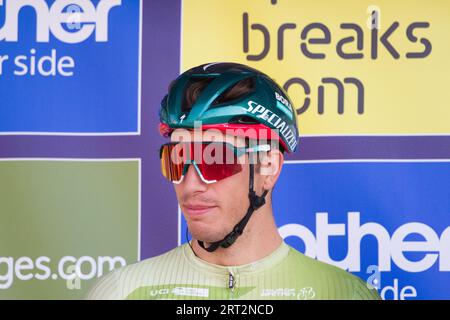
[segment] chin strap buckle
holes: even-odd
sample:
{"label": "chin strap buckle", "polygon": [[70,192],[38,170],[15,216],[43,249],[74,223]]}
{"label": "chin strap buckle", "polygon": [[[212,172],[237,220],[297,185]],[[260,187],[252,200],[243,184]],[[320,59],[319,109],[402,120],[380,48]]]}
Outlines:
{"label": "chin strap buckle", "polygon": [[255,192],[253,190],[249,192],[250,205],[254,211],[255,211],[264,205],[266,201],[265,199],[266,193],[267,195],[268,190],[265,190],[261,196],[257,196]]}
{"label": "chin strap buckle", "polygon": [[241,228],[238,226],[236,226],[231,233],[229,233],[225,239],[224,238],[220,244],[220,246],[223,248],[227,248],[232,245],[243,232],[242,228]]}

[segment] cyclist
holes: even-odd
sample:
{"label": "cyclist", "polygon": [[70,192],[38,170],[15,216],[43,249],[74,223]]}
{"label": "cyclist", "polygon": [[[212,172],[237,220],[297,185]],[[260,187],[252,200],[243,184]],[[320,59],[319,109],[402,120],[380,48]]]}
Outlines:
{"label": "cyclist", "polygon": [[[179,204],[193,240],[166,253],[114,271],[100,280],[93,288],[88,297],[92,299],[380,299],[377,291],[355,276],[343,270],[308,257],[286,244],[278,232],[272,209],[272,192],[283,166],[284,152],[293,152],[297,146],[298,132],[295,112],[288,96],[269,76],[257,70],[241,64],[222,62],[201,65],[186,71],[171,83],[168,94],[162,99],[160,113],[160,132],[171,140],[160,148],[162,174],[173,183]],[[293,207],[299,199],[292,199]]]}

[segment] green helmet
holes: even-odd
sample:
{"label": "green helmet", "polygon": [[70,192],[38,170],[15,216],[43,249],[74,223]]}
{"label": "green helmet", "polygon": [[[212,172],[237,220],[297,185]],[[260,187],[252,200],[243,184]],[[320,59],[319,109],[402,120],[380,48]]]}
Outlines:
{"label": "green helmet", "polygon": [[[267,139],[278,139],[284,149],[290,152],[294,151],[298,142],[298,136],[297,117],[287,93],[268,76],[260,71],[241,64],[224,62],[217,62],[202,65],[192,68],[182,74],[173,81],[168,93],[161,102],[160,117],[160,133],[165,134],[176,128],[185,128],[194,129],[200,120],[202,129],[218,129],[223,131],[237,129],[256,129],[256,138],[259,138],[259,132],[265,132]],[[201,81],[207,83],[194,102],[190,106],[186,100],[186,89],[194,83]],[[246,81],[251,84],[250,89],[230,101],[223,98],[229,90],[242,81]]]}

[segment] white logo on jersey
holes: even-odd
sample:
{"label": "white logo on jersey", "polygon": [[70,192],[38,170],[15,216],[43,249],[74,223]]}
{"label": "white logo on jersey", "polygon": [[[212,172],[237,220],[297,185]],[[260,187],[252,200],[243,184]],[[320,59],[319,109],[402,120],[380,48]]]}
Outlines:
{"label": "white logo on jersey", "polygon": [[294,288],[282,288],[268,289],[266,288],[261,290],[260,296],[263,297],[293,297],[299,300],[305,300],[314,299],[316,295],[314,288],[310,287],[303,287],[305,288],[298,289],[298,290]]}

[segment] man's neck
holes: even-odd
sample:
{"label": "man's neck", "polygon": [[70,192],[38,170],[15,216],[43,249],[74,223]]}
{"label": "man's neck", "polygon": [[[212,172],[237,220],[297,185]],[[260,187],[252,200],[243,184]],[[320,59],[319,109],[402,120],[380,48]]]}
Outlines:
{"label": "man's neck", "polygon": [[[213,252],[208,252],[199,246],[197,239],[193,239],[192,246],[195,254],[201,259],[210,263],[226,266],[233,266],[244,265],[261,259],[269,255],[277,249],[281,244],[283,240],[279,234],[274,220],[271,206],[268,204],[254,212],[242,235],[237,238],[236,242],[227,248],[220,247]],[[209,247],[209,243],[205,243],[205,247]]]}

